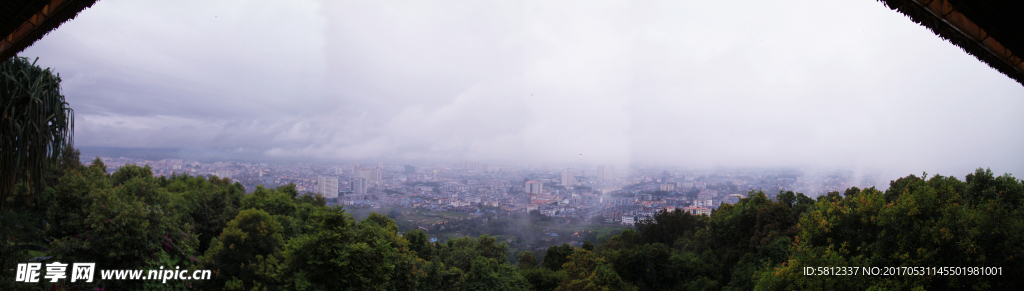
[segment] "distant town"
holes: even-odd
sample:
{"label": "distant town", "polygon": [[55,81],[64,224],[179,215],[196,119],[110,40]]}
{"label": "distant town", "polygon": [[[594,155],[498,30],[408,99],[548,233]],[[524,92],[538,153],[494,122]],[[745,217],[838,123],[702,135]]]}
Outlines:
{"label": "distant town", "polygon": [[226,178],[242,184],[247,192],[253,192],[257,187],[272,188],[293,183],[302,195],[322,195],[329,205],[342,205],[359,208],[410,208],[442,212],[459,212],[479,215],[484,211],[525,212],[536,211],[545,216],[630,225],[652,216],[659,211],[680,209],[695,215],[709,215],[724,203],[735,203],[753,191],[762,191],[771,198],[782,191],[793,191],[814,197],[832,192],[841,192],[850,187],[869,187],[888,184],[878,182],[878,175],[855,174],[851,171],[813,171],[797,169],[700,170],[690,169],[620,169],[613,166],[588,166],[566,167],[542,166],[500,167],[473,161],[436,165],[345,164],[337,165],[256,163],[244,162],[203,162],[179,159],[148,160],[123,157],[100,157],[111,173],[126,164],[149,165],[155,176],[187,175]]}

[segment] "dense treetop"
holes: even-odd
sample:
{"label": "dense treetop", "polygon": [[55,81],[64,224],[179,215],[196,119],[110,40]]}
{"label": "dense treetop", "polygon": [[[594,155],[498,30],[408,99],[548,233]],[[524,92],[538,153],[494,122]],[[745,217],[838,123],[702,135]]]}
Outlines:
{"label": "dense treetop", "polygon": [[[887,191],[852,188],[813,199],[799,193],[781,192],[770,196],[757,192],[733,205],[724,204],[710,216],[695,216],[679,211],[661,213],[601,243],[585,242],[578,248],[567,244],[547,246],[542,252],[524,251],[512,253],[506,243],[490,235],[455,237],[434,243],[423,229],[402,232],[393,219],[375,212],[358,221],[341,207],[327,205],[322,197],[299,194],[292,185],[269,189],[260,187],[246,195],[242,186],[226,179],[188,176],[154,177],[149,167],[128,165],[109,175],[99,159],[87,168],[77,162],[77,154],[71,149],[48,171],[45,191],[31,192],[22,182],[3,203],[0,255],[0,277],[13,278],[14,264],[32,261],[96,262],[99,269],[156,269],[162,266],[213,270],[212,280],[200,281],[99,280],[92,283],[22,283],[7,279],[0,281],[0,289],[117,289],[330,290],[747,290],[836,289],[957,289],[1002,290],[1024,285],[1024,183],[1008,175],[996,176],[981,168],[962,181],[949,176],[907,176],[892,182]],[[905,276],[805,276],[806,267],[999,267],[1002,275],[958,276],[935,275]]]}

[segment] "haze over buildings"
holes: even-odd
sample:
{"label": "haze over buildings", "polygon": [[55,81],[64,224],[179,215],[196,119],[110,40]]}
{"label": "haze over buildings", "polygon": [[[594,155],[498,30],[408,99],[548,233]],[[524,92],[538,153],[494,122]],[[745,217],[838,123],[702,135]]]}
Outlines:
{"label": "haze over buildings", "polygon": [[[231,157],[247,161],[455,163],[465,169],[537,165],[609,166],[626,172],[635,166],[714,168],[773,167],[847,169],[859,175],[883,170],[890,178],[923,172],[962,176],[980,166],[1024,177],[1024,88],[913,22],[873,1],[500,1],[496,2],[252,1],[237,3],[202,1],[101,1],[21,54],[61,73],[63,91],[75,113],[76,147],[181,148],[205,157]],[[351,176],[364,178],[367,185],[380,186],[384,175],[371,163]]]}
{"label": "haze over buildings", "polygon": [[529,194],[539,194],[543,193],[543,184],[537,181],[528,181],[525,185],[525,192]]}
{"label": "haze over buildings", "polygon": [[366,194],[367,183],[365,178],[358,177],[351,179],[351,189],[352,193],[357,194]]}
{"label": "haze over buildings", "polygon": [[322,195],[326,198],[330,199],[337,198],[339,193],[338,188],[338,177],[318,176],[317,181],[316,189],[315,193]]}
{"label": "haze over buildings", "polygon": [[570,170],[566,170],[568,171],[563,171],[561,174],[561,178],[560,182],[562,186],[569,187],[575,186],[576,184],[575,177],[575,173]]}
{"label": "haze over buildings", "polygon": [[[465,162],[442,164],[418,164],[412,172],[409,165],[392,165],[378,163],[371,172],[358,165],[326,165],[303,163],[284,164],[240,162],[206,162],[176,159],[150,160],[122,157],[102,157],[110,173],[127,164],[148,164],[157,176],[181,175],[231,177],[230,181],[240,183],[249,193],[259,188],[293,187],[302,195],[322,195],[330,205],[344,205],[349,208],[395,208],[468,213],[476,215],[490,210],[508,214],[535,211],[540,215],[616,224],[630,225],[651,217],[660,210],[673,211],[677,209],[699,215],[713,213],[724,203],[735,203],[751,194],[762,192],[771,198],[783,191],[794,191],[814,197],[831,192],[842,192],[851,187],[887,189],[889,182],[875,172],[865,175],[847,171],[820,171],[804,169],[733,169],[663,168],[656,167],[632,168],[622,175],[602,179],[606,169],[600,166],[578,166],[568,170],[553,170],[547,166],[509,167],[501,168],[477,165],[468,170]],[[380,181],[371,184],[364,176],[368,173],[379,173]]]}

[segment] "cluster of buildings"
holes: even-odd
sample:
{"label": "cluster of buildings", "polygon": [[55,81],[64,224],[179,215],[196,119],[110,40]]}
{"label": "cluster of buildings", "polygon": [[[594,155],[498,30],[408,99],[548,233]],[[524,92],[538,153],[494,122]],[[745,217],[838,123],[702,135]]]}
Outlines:
{"label": "cluster of buildings", "polygon": [[636,169],[617,174],[612,166],[561,168],[534,166],[503,168],[470,161],[444,165],[424,166],[375,164],[371,166],[356,164],[330,166],[306,164],[281,165],[261,163],[225,162],[205,163],[175,159],[153,161],[124,158],[102,158],[111,172],[128,163],[151,165],[155,175],[187,174],[198,176],[218,176],[242,183],[249,192],[260,186],[270,188],[291,183],[301,192],[322,195],[329,203],[354,207],[403,207],[439,211],[478,213],[482,211],[523,212],[537,211],[540,215],[631,225],[653,216],[659,211],[681,210],[696,215],[709,215],[724,203],[736,203],[752,190],[760,190],[771,196],[781,191],[803,191],[812,197],[828,191],[840,191],[850,186],[853,175],[841,172],[818,174],[809,174],[794,170],[707,171],[691,170]]}

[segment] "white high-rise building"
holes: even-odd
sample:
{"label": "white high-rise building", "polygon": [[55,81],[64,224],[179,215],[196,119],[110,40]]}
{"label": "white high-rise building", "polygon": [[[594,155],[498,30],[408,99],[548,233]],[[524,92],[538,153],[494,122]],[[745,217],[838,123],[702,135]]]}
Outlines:
{"label": "white high-rise building", "polygon": [[613,178],[613,168],[612,166],[600,165],[601,166],[597,166],[597,173],[596,178],[599,180],[603,181],[608,180],[612,180]]}
{"label": "white high-rise building", "polygon": [[371,173],[371,179],[374,185],[379,185],[381,184],[383,180],[382,175],[382,168],[378,167],[378,168],[373,169]]}
{"label": "white high-rise building", "polygon": [[576,185],[575,177],[575,173],[571,171],[563,171],[562,174],[562,178],[561,182],[562,186],[567,187],[571,187]]}
{"label": "white high-rise building", "polygon": [[228,179],[232,178],[232,172],[228,171],[217,171],[213,174],[221,178],[228,178]]}
{"label": "white high-rise building", "polygon": [[366,194],[366,179],[365,179],[361,177],[358,177],[353,179],[351,183],[352,187],[351,191],[352,190],[354,194]]}
{"label": "white high-rise building", "polygon": [[322,176],[318,176],[316,188],[316,193],[321,194],[325,198],[329,199],[333,199],[338,197],[338,180],[336,177]]}
{"label": "white high-rise building", "polygon": [[353,169],[357,170],[356,171],[356,177],[359,177],[365,179],[367,183],[375,185],[380,185],[382,182],[382,168],[367,169],[360,167],[358,167]]}
{"label": "white high-rise building", "polygon": [[525,189],[528,194],[541,194],[542,190],[543,184],[537,181],[528,181],[527,183],[526,181]]}

